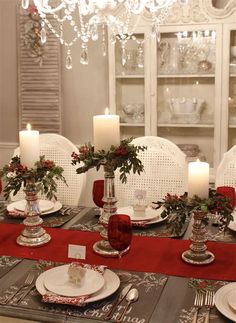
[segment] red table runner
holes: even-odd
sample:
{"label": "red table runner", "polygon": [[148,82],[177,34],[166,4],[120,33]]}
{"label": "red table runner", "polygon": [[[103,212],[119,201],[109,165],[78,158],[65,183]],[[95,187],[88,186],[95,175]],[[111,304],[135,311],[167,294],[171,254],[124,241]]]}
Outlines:
{"label": "red table runner", "polygon": [[68,244],[86,245],[86,259],[84,262],[91,264],[102,264],[114,269],[118,269],[147,272],[155,272],[169,275],[178,276],[222,280],[236,280],[236,245],[217,242],[208,242],[207,245],[209,250],[214,253],[216,259],[214,263],[202,266],[196,266],[188,264],[181,260],[181,253],[189,248],[189,240],[179,240],[167,238],[158,238],[133,236],[133,238],[130,252],[121,259],[111,258],[105,258],[95,254],[92,249],[93,244],[100,239],[99,233],[47,228],[47,232],[51,235],[52,239],[50,243],[44,246],[35,248],[29,247],[24,247],[17,245],[16,239],[22,230],[23,225],[15,224],[0,224],[0,255],[7,255],[31,259],[39,259],[66,262],[72,261],[68,256]]}

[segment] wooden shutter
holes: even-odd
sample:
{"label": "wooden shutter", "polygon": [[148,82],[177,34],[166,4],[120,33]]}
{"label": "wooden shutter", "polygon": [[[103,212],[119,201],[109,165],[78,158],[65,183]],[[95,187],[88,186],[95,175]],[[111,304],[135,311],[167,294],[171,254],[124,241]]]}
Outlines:
{"label": "wooden shutter", "polygon": [[[42,133],[48,132],[61,133],[62,124],[61,111],[61,53],[59,41],[49,30],[47,34],[47,40],[44,46],[39,48],[36,35],[32,28],[37,26],[37,21],[30,18],[29,12],[18,7],[18,67],[18,82],[19,104],[19,128],[24,129],[27,123],[31,123],[32,127],[38,130]],[[39,53],[43,48],[43,53],[41,63]]]}

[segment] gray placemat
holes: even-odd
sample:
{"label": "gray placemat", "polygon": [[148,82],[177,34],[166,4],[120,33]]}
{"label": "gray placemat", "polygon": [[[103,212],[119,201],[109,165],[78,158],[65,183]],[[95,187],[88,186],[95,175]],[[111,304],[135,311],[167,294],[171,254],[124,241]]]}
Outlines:
{"label": "gray placemat", "polygon": [[[82,206],[72,207],[64,205],[60,211],[41,216],[43,220],[43,226],[46,227],[60,227],[69,221],[81,212],[86,207]],[[5,202],[1,202],[0,205],[0,223],[22,223],[23,219],[24,218],[16,218],[8,215],[8,213],[6,209],[7,203]]]}
{"label": "gray placemat", "polygon": [[[204,298],[207,290],[212,290],[215,292],[221,287],[229,282],[217,281],[206,280],[194,279],[190,279],[187,284],[188,288],[186,293],[183,298],[183,302],[184,306],[179,313],[179,317],[177,323],[184,323],[191,322],[190,319],[193,318],[196,309],[193,305],[195,296],[197,290],[202,292],[204,294]],[[230,322],[226,317],[222,316],[220,312],[214,307],[210,312],[210,321],[217,323]],[[207,310],[205,306],[201,307],[198,312],[198,322],[204,322],[205,316]]]}
{"label": "gray placemat", "polygon": [[[58,322],[57,317],[60,315],[66,315],[68,322],[70,317],[73,318],[89,318],[99,320],[103,320],[111,305],[117,295],[126,283],[132,283],[134,287],[138,289],[139,293],[139,300],[131,306],[125,317],[123,322],[149,322],[149,319],[153,312],[155,307],[159,300],[167,280],[166,276],[160,274],[152,273],[128,272],[118,270],[120,271],[115,271],[121,279],[121,284],[119,290],[111,296],[105,299],[80,307],[66,305],[50,304],[41,302],[41,296],[34,287],[27,296],[17,305],[17,300],[20,293],[15,296],[7,305],[1,305],[1,307],[8,307],[9,311],[14,309],[15,313],[19,311],[24,313],[26,318],[28,313],[30,317],[35,317],[41,313],[42,313],[42,317],[49,316],[53,322]],[[3,300],[21,286],[22,286],[29,271],[32,270],[38,272],[43,269],[50,268],[58,264],[47,261],[39,261],[29,268],[28,268],[27,272],[20,273],[20,277],[12,277],[10,281],[10,286],[4,288],[1,292],[0,297],[0,301]],[[126,302],[124,299],[115,312],[112,318],[109,322],[114,322],[124,308]],[[145,311],[142,310],[144,306]]]}
{"label": "gray placemat", "polygon": [[[186,221],[179,235],[173,235],[171,231],[171,227],[167,224],[167,220],[164,221],[156,224],[152,224],[145,227],[134,227],[132,228],[133,234],[142,236],[153,237],[173,237],[178,238],[182,237],[187,229],[189,222],[190,221]],[[92,209],[88,212],[81,218],[70,227],[70,229],[75,230],[87,231],[94,232],[100,232],[102,228],[102,227],[99,223],[99,216],[97,212],[97,209]]]}
{"label": "gray placemat", "polygon": [[[228,283],[228,282],[204,280],[196,279],[191,279],[179,277],[170,276],[165,286],[165,288],[150,321],[150,323],[192,323],[195,310],[194,305],[194,301],[196,293],[196,289],[202,289],[206,291],[207,289],[217,291],[221,287]],[[210,322],[219,323],[227,323],[232,322],[225,317],[214,307],[210,312]],[[206,311],[206,307],[204,306],[199,310],[197,323],[203,323],[205,318]]]}
{"label": "gray placemat", "polygon": [[0,258],[0,278],[1,278],[6,274],[13,268],[23,260],[15,257],[9,256],[3,256],[1,257]]}

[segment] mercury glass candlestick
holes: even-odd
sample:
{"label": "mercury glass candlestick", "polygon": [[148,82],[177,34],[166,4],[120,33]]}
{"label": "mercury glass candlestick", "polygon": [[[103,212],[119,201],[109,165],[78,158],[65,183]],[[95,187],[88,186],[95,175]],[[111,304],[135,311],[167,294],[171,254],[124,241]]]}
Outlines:
{"label": "mercury glass candlestick", "polygon": [[205,243],[207,239],[206,238],[206,232],[205,225],[203,221],[203,220],[206,215],[206,213],[202,212],[198,211],[200,212],[194,212],[193,216],[194,220],[192,232],[192,235],[190,239],[191,241],[190,250],[185,251],[182,255],[182,258],[185,262],[196,265],[203,265],[208,264],[214,261],[215,257],[213,253],[207,250],[207,247]]}
{"label": "mercury glass candlestick", "polygon": [[25,215],[25,219],[23,223],[25,227],[21,234],[17,239],[17,244],[24,246],[28,246],[35,247],[43,245],[49,242],[51,239],[50,235],[41,227],[43,221],[40,216],[40,211],[38,201],[37,193],[35,184],[35,180],[32,178],[27,180],[25,191],[26,197],[25,195],[26,202]]}
{"label": "mercury glass candlestick", "polygon": [[[103,210],[99,220],[103,227],[103,229],[100,233],[102,239],[94,244],[93,248],[94,252],[102,256],[107,257],[119,257],[119,251],[112,248],[108,240],[108,233],[107,228],[108,230],[109,217],[116,213],[117,209],[116,205],[117,201],[115,194],[115,190],[114,181],[115,176],[113,168],[110,165],[106,164],[104,166],[104,179],[105,177],[104,186],[104,195],[103,199],[104,203]],[[122,255],[129,251],[128,247]]]}

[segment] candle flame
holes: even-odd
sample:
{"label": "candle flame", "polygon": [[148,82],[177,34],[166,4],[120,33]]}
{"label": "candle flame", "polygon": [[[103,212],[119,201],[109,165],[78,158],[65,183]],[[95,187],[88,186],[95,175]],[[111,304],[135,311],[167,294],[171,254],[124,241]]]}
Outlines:
{"label": "candle flame", "polygon": [[200,162],[200,160],[201,159],[197,158],[196,162]]}
{"label": "candle flame", "polygon": [[26,128],[29,132],[31,129],[31,124],[29,122],[26,127]]}
{"label": "candle flame", "polygon": [[109,108],[107,106],[105,109],[105,115],[109,115]]}

